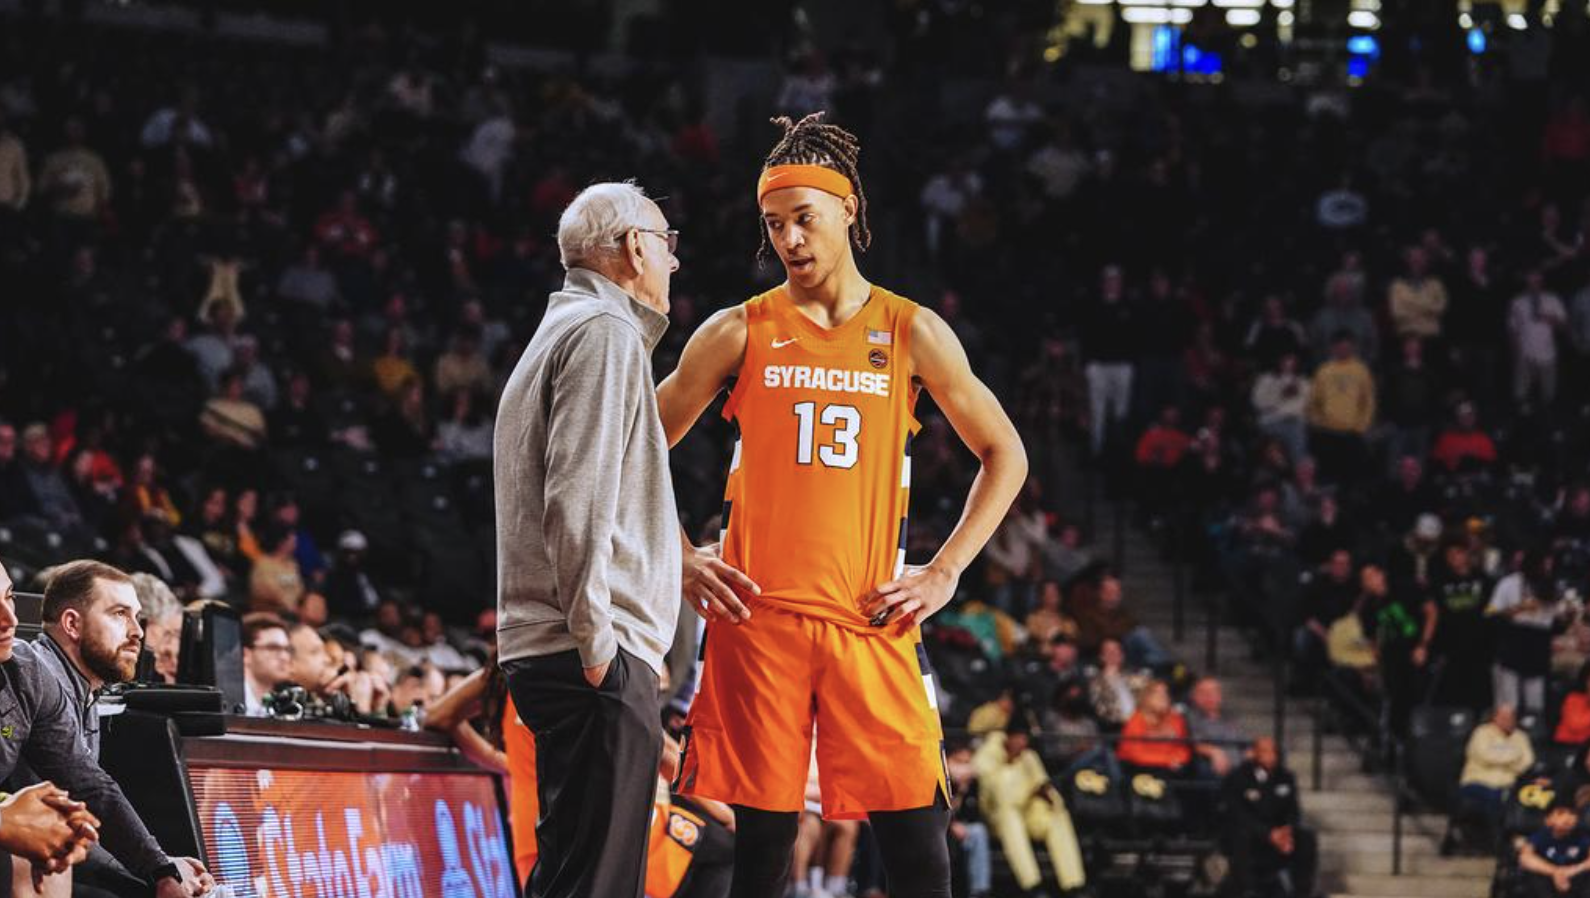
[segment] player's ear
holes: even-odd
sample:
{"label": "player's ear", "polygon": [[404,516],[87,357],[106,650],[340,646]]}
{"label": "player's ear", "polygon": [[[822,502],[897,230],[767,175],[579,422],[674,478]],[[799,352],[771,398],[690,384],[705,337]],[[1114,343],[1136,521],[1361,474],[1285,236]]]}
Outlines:
{"label": "player's ear", "polygon": [[842,201],[845,212],[845,222],[847,226],[854,224],[857,218],[859,207],[859,201],[857,195],[851,194],[845,197]]}

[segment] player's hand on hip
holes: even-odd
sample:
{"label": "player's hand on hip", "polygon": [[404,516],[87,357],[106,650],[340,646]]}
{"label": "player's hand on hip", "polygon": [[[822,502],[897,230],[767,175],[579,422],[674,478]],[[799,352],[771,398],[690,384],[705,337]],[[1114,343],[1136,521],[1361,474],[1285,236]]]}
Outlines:
{"label": "player's hand on hip", "polygon": [[743,573],[722,560],[720,545],[713,544],[685,552],[682,588],[683,599],[708,620],[725,619],[738,623],[750,619],[751,612],[741,599],[739,594],[760,595],[760,587]]}
{"label": "player's hand on hip", "polygon": [[954,595],[958,584],[958,575],[948,569],[930,564],[925,566],[908,566],[901,577],[876,587],[862,602],[862,613],[868,617],[874,626],[888,626],[896,624],[918,625],[944,607]]}
{"label": "player's hand on hip", "polygon": [[599,688],[604,681],[612,662],[608,661],[594,667],[583,667],[583,674],[585,679],[592,688]]}

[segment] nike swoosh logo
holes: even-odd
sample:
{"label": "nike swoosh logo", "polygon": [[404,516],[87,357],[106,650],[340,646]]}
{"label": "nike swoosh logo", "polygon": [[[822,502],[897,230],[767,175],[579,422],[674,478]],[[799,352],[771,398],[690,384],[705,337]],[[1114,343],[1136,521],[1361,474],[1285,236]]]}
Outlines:
{"label": "nike swoosh logo", "polygon": [[773,349],[779,349],[792,344],[798,342],[798,338],[792,338],[785,340],[774,340],[771,345]]}

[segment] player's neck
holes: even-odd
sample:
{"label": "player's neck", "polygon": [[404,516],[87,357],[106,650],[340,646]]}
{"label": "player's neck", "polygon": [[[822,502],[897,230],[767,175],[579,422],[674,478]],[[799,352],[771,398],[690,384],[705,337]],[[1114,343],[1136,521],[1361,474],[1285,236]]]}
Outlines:
{"label": "player's neck", "polygon": [[824,326],[832,327],[842,323],[867,302],[873,287],[861,273],[852,259],[848,259],[822,281],[808,288],[786,279],[786,287],[791,301]]}

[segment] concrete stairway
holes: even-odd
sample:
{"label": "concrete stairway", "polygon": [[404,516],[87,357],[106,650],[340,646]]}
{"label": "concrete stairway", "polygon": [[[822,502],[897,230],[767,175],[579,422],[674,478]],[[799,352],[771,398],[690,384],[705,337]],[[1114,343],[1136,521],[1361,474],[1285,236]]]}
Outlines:
{"label": "concrete stairway", "polygon": [[[1364,898],[1481,898],[1488,895],[1493,862],[1486,858],[1442,858],[1438,852],[1445,819],[1427,815],[1404,818],[1402,876],[1392,876],[1393,817],[1390,779],[1364,773],[1359,754],[1339,735],[1326,734],[1323,739],[1321,790],[1311,790],[1313,722],[1308,701],[1292,700],[1284,719],[1284,749],[1287,762],[1300,780],[1305,820],[1319,832],[1321,860],[1320,890],[1326,894]],[[1127,527],[1123,541],[1125,594],[1129,604],[1170,650],[1196,672],[1206,672],[1207,615],[1201,601],[1189,594],[1185,604],[1184,640],[1174,642],[1174,570],[1147,536]],[[1235,629],[1223,626],[1216,629],[1217,673],[1223,684],[1227,714],[1252,736],[1270,732],[1274,717],[1274,673],[1268,663],[1254,662],[1247,638]],[[1109,555],[1115,508],[1104,502],[1096,509],[1098,545]]]}

